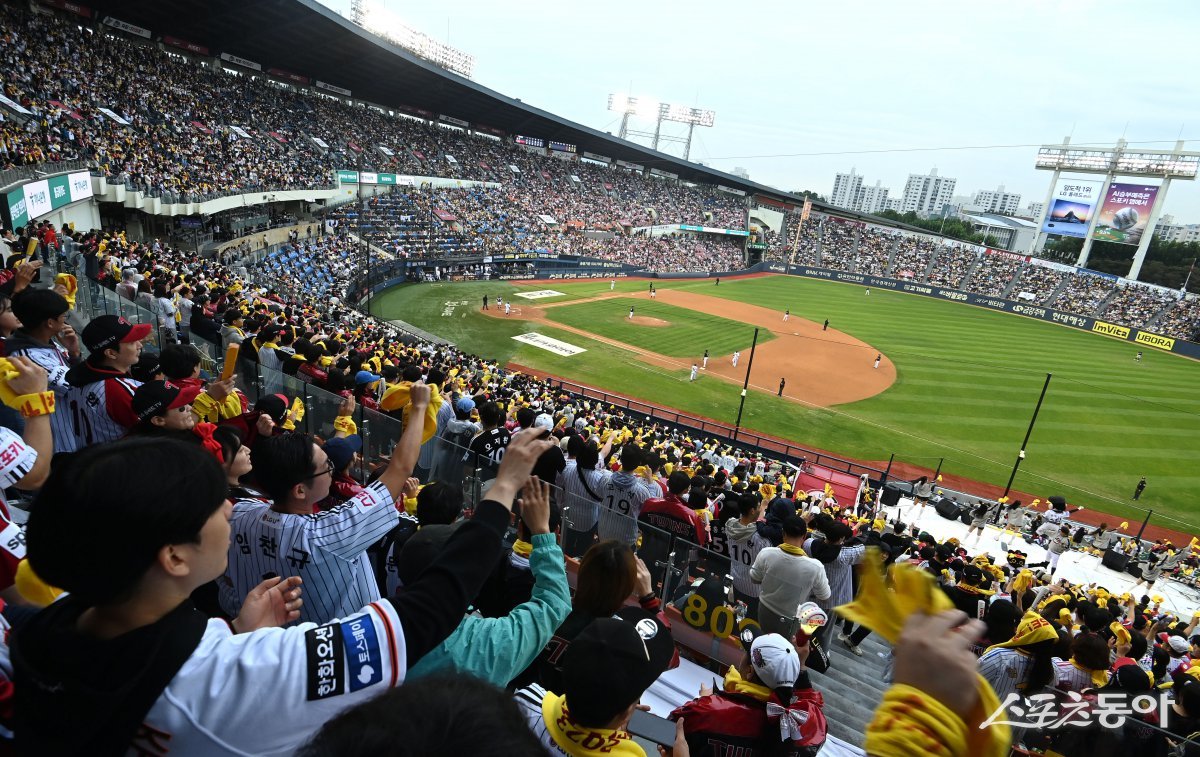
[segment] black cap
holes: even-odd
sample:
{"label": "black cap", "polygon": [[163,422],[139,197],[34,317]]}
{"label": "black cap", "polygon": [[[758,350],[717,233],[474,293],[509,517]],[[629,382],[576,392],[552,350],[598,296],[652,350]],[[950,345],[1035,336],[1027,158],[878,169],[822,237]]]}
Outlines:
{"label": "black cap", "polygon": [[622,608],[614,617],[595,619],[570,644],[563,658],[563,692],[573,719],[579,724],[594,727],[602,725],[640,698],[643,693],[673,662],[676,652],[670,629],[654,614],[637,607]]}
{"label": "black cap", "polygon": [[121,343],[128,343],[143,340],[151,331],[153,327],[149,324],[132,324],[123,317],[115,315],[102,315],[93,319],[82,331],[81,338],[84,345],[91,353],[99,353],[106,349],[111,348]]}
{"label": "black cap", "polygon": [[132,399],[132,408],[140,423],[141,422],[172,409],[176,409],[192,403],[201,391],[201,387],[197,385],[181,387],[166,381],[152,381],[143,384],[137,388]]}

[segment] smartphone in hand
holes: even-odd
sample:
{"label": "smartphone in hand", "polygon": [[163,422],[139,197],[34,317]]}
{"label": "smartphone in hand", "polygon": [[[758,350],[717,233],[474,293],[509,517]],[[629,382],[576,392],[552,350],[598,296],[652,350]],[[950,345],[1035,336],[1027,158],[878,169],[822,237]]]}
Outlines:
{"label": "smartphone in hand", "polygon": [[673,747],[675,742],[676,727],[675,723],[642,710],[635,710],[629,722],[627,728],[630,733],[647,741],[666,747]]}

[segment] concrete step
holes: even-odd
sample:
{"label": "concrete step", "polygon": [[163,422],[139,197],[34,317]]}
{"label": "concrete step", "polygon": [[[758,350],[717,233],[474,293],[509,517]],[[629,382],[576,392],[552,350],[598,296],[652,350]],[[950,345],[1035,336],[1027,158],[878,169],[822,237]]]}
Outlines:
{"label": "concrete step", "polygon": [[860,646],[864,654],[860,657],[850,652],[843,643],[837,640],[836,628],[829,639],[830,668],[824,673],[812,673],[812,682],[815,689],[821,692],[825,700],[824,713],[828,722],[830,734],[851,744],[861,747],[867,725],[888,686],[884,679],[886,661],[879,655],[891,649],[880,637],[868,636]]}

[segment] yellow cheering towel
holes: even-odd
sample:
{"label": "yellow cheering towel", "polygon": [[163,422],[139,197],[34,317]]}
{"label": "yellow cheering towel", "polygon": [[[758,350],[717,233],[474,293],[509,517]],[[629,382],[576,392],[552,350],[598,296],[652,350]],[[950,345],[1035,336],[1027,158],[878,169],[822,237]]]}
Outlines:
{"label": "yellow cheering towel", "polygon": [[[403,408],[403,420],[406,424],[411,411],[410,388],[414,382],[402,381],[386,391],[380,403],[381,410],[392,411]],[[437,427],[436,417],[443,399],[436,385],[431,385],[431,394],[430,401],[426,409],[423,427],[422,443],[426,442],[436,433]]]}
{"label": "yellow cheering towel", "polygon": [[18,565],[14,581],[15,587],[20,595],[29,602],[43,607],[52,604],[64,591],[45,583],[34,571],[27,560],[23,559]]}
{"label": "yellow cheering towel", "polygon": [[[893,685],[888,691],[867,731],[865,747],[868,754],[886,757],[920,754],[1006,757],[1011,737],[1008,725],[992,725],[982,730],[978,726],[1000,707],[1000,701],[986,680],[977,674],[978,702],[967,718],[960,718],[943,705],[917,689],[902,685]],[[835,609],[853,622],[863,625],[892,644],[896,643],[909,616],[917,612],[932,614],[955,609],[950,599],[935,583],[931,575],[908,564],[892,565],[888,572],[895,591],[889,591],[884,581],[880,553],[875,549],[868,549],[860,575],[860,589],[854,601]]]}
{"label": "yellow cheering towel", "polygon": [[62,285],[65,290],[64,298],[68,301],[70,308],[75,309],[77,290],[78,288],[76,276],[68,273],[59,273],[55,278],[55,285]]}

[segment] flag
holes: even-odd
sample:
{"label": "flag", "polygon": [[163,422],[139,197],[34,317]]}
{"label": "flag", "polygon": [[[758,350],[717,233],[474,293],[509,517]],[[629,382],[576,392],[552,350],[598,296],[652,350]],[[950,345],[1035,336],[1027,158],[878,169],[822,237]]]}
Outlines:
{"label": "flag", "polygon": [[827,481],[824,486],[824,494],[828,497],[834,497],[834,492],[832,488]]}
{"label": "flag", "polygon": [[936,479],[936,480],[938,483],[942,483],[943,480],[942,475],[939,474]]}

